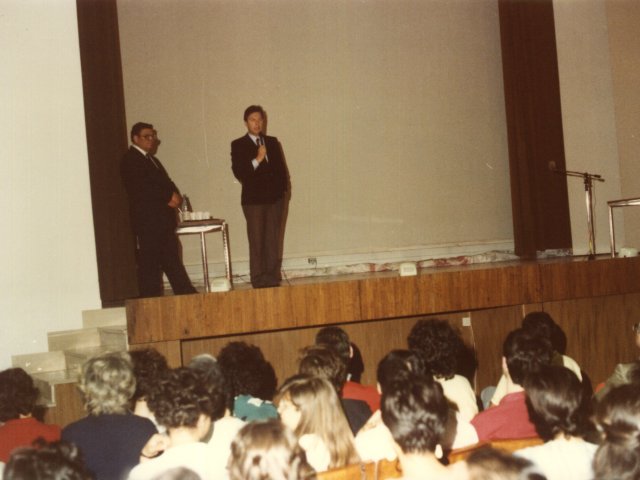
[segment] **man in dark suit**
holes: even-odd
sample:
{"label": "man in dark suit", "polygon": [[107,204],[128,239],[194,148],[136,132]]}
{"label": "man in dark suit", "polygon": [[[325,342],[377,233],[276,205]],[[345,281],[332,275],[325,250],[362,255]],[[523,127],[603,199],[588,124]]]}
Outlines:
{"label": "man in dark suit", "polygon": [[139,292],[141,297],[161,296],[163,293],[162,276],[165,272],[175,294],[197,293],[188,276],[180,258],[178,240],[175,233],[176,223],[176,210],[182,202],[182,198],[177,187],[171,180],[163,166],[154,155],[159,144],[157,134],[151,124],[138,122],[132,127],[131,134],[132,145],[121,161],[121,174],[129,199],[132,226],[138,242],[137,259]]}
{"label": "man in dark suit", "polygon": [[251,105],[244,111],[244,121],[247,128],[247,134],[231,143],[232,172],[242,185],[241,203],[246,220],[250,255],[250,270],[251,282],[254,288],[259,288],[279,286],[281,261],[280,254],[280,243],[284,204],[284,196],[287,189],[287,172],[281,148],[277,138],[263,135],[265,113],[261,106]]}

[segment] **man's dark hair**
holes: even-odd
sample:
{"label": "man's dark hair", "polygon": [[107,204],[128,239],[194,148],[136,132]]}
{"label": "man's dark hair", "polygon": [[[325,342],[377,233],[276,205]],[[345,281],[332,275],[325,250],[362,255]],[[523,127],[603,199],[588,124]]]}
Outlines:
{"label": "man's dark hair", "polygon": [[377,381],[380,387],[383,392],[396,382],[407,378],[411,375],[427,375],[427,370],[421,357],[417,352],[409,350],[392,350],[378,364],[376,375]]}
{"label": "man's dark hair", "polygon": [[265,112],[261,106],[259,105],[252,105],[248,107],[247,107],[244,112],[244,121],[246,122],[249,116],[252,114],[257,112],[261,114],[261,115],[264,121],[265,117]]}
{"label": "man's dark hair", "polygon": [[463,343],[460,337],[448,321],[436,319],[424,319],[418,321],[412,329],[407,339],[409,348],[416,351],[422,356],[427,367],[434,376],[448,379],[453,377],[456,373],[458,363],[458,359],[463,347]]}
{"label": "man's dark hair", "polygon": [[154,348],[134,350],[129,352],[133,367],[133,371],[136,381],[136,389],[132,399],[133,404],[140,399],[148,397],[150,391],[156,384],[159,378],[167,373],[169,369],[166,358]]}
{"label": "man's dark hair", "polygon": [[[189,368],[197,372],[201,378],[209,387],[213,392],[221,392],[225,399],[225,406],[231,411],[233,411],[234,402],[234,398],[223,373],[222,369],[216,359],[212,356],[208,354],[201,354],[192,358],[188,365]],[[223,416],[224,410],[219,415],[216,412],[216,418]]]}
{"label": "man's dark hair", "polygon": [[383,421],[404,453],[418,453],[433,452],[445,433],[447,424],[449,407],[441,386],[430,376],[411,375],[405,380],[397,382],[382,392],[381,405],[381,413]]}
{"label": "man's dark hair", "polygon": [[328,326],[320,329],[317,333],[315,339],[315,345],[326,345],[334,351],[346,365],[348,365],[350,356],[350,342],[348,334],[342,328],[334,326]]}
{"label": "man's dark hair", "polygon": [[540,335],[548,339],[551,343],[554,350],[562,355],[566,349],[566,345],[567,341],[566,336],[562,330],[548,313],[543,311],[535,311],[529,313],[523,318],[521,326],[525,330],[537,335]]}
{"label": "man's dark hair", "polygon": [[541,473],[530,461],[524,458],[513,455],[505,451],[496,449],[489,447],[485,447],[474,450],[466,460],[470,480],[546,480],[546,476]]}
{"label": "man's dark hair", "polygon": [[543,366],[538,373],[527,376],[523,385],[526,395],[526,400],[530,418],[541,438],[546,441],[554,438],[561,433],[577,437],[583,437],[589,429],[589,399],[585,397],[582,384],[573,372],[564,367],[552,365],[554,366]]}
{"label": "man's dark hair", "polygon": [[347,378],[347,369],[345,364],[330,347],[323,345],[314,345],[303,349],[297,373],[325,377],[334,387],[340,397],[345,382]]}
{"label": "man's dark hair", "polygon": [[265,400],[271,400],[275,393],[277,385],[277,379],[272,365],[265,358],[259,347],[242,342],[230,342],[220,350],[217,359],[234,398],[239,395],[248,395]]}
{"label": "man's dark hair", "polygon": [[39,395],[39,391],[34,385],[33,379],[21,368],[10,368],[0,372],[0,422],[5,422],[12,419],[16,419],[23,415],[28,415],[34,412]]}
{"label": "man's dark hair", "polygon": [[138,122],[133,125],[131,131],[130,136],[131,142],[132,140],[133,142],[134,136],[139,136],[142,130],[145,129],[152,129],[154,128],[152,124],[147,123],[143,122]]}
{"label": "man's dark hair", "polygon": [[3,478],[14,480],[89,480],[93,477],[85,467],[80,450],[74,444],[62,441],[47,443],[41,439],[34,442],[34,447],[24,447],[13,451],[4,469]]}
{"label": "man's dark hair", "polygon": [[545,365],[550,365],[553,357],[553,350],[550,341],[537,335],[534,335],[521,328],[508,333],[503,345],[503,356],[505,357],[508,371],[512,381],[521,386],[527,375],[540,371],[541,367]]}

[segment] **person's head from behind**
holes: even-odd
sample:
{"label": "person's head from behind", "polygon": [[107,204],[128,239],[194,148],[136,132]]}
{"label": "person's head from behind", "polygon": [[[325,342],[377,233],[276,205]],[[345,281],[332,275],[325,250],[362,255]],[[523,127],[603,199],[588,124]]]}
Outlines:
{"label": "person's head from behind", "polygon": [[259,347],[242,342],[230,342],[220,350],[217,359],[234,398],[239,395],[247,395],[265,400],[272,400],[277,386],[277,381],[273,367],[265,358]]}
{"label": "person's head from behind", "polygon": [[327,346],[323,345],[315,345],[304,348],[299,363],[298,373],[313,376],[320,376],[327,379],[334,387],[337,393],[340,395],[347,378],[347,366],[344,362],[334,351]]}
{"label": "person's head from behind", "polygon": [[414,351],[410,350],[391,350],[379,363],[377,369],[376,375],[379,391],[382,392],[389,388],[394,383],[402,380],[411,375],[427,375],[427,370],[421,355]]}
{"label": "person's head from behind", "polygon": [[131,399],[135,391],[136,385],[132,364],[129,355],[123,351],[104,354],[91,358],[83,365],[79,383],[79,387],[84,397],[85,408],[91,415],[110,414],[125,414],[129,409]]}
{"label": "person's head from behind", "polygon": [[299,445],[296,436],[278,420],[271,419],[266,421],[258,421],[249,423],[240,430],[231,444],[231,456],[229,462],[229,476],[231,480],[294,480],[315,479],[315,473],[306,460],[305,453]]}
{"label": "person's head from behind", "polygon": [[233,396],[227,381],[226,380],[223,371],[216,358],[209,354],[201,354],[192,358],[188,365],[189,368],[197,372],[203,381],[209,385],[209,389],[213,392],[222,392],[224,396],[226,408],[229,412],[233,411]]}
{"label": "person's head from behind", "polygon": [[412,329],[407,339],[409,348],[418,352],[421,354],[427,367],[434,376],[448,379],[453,377],[456,373],[458,358],[462,351],[463,347],[463,343],[459,335],[447,320],[429,319],[424,319],[418,321]]}
{"label": "person's head from behind", "polygon": [[32,377],[21,368],[10,368],[0,372],[0,424],[9,420],[30,416],[34,412],[39,395],[39,391],[34,385]]}
{"label": "person's head from behind", "polygon": [[281,420],[299,438],[307,434],[314,434],[321,438],[329,450],[331,455],[330,467],[333,468],[346,465],[358,460],[353,443],[353,436],[341,405],[339,397],[332,384],[324,377],[299,374],[287,379],[279,390],[276,399]]}
{"label": "person's head from behind", "polygon": [[475,450],[465,461],[468,476],[469,480],[546,480],[545,476],[539,472],[531,462],[523,458],[512,455],[507,452],[488,447]]}
{"label": "person's head from behind", "polygon": [[166,358],[155,349],[150,348],[146,349],[134,350],[129,352],[133,367],[133,371],[136,381],[136,390],[131,401],[146,400],[151,389],[156,383],[159,378],[166,374],[169,370]]}
{"label": "person's head from behind", "polygon": [[47,443],[41,440],[35,443],[33,447],[27,447],[18,449],[13,452],[4,470],[3,475],[4,480],[89,480],[94,478],[85,467],[80,451],[75,445],[65,442],[57,442]]}
{"label": "person's head from behind", "polygon": [[203,381],[196,371],[183,367],[171,371],[158,381],[157,387],[152,390],[148,402],[155,415],[157,422],[168,429],[170,436],[173,431],[180,429],[191,431],[198,440],[207,434],[211,425],[211,421],[221,417],[225,408],[225,400],[224,392],[216,392],[211,390],[210,385]]}
{"label": "person's head from behind", "polygon": [[559,436],[572,437],[583,437],[588,431],[589,404],[580,381],[573,372],[564,367],[555,366],[543,366],[539,372],[527,376],[523,384],[526,394],[526,400],[530,418],[541,438],[545,440],[550,440]]}
{"label": "person's head from behind", "polygon": [[563,353],[566,347],[566,337],[564,333],[549,314],[543,311],[536,311],[528,313],[523,319],[521,326],[523,329],[535,335],[539,335],[547,339],[551,342],[553,349],[559,353]]}
{"label": "person's head from behind", "polygon": [[317,333],[315,337],[315,345],[324,345],[330,348],[348,365],[349,361],[352,355],[352,347],[347,332],[341,328],[336,326],[322,327]]}
{"label": "person's head from behind", "polygon": [[595,478],[601,479],[634,480],[640,478],[640,384],[628,384],[615,388],[607,393],[596,407],[595,422],[602,435],[602,441],[594,457],[594,470]]}
{"label": "person's head from behind", "polygon": [[521,328],[513,331],[508,334],[503,344],[503,371],[511,380],[513,384],[521,386],[527,375],[538,372],[542,366],[551,364],[553,354],[553,350],[549,340],[533,334]]}
{"label": "person's head from behind", "polygon": [[383,422],[389,430],[394,440],[404,455],[413,454],[422,455],[435,452],[445,433],[448,421],[449,407],[441,386],[431,376],[411,375],[406,378],[391,385],[382,393],[381,402],[381,413]]}

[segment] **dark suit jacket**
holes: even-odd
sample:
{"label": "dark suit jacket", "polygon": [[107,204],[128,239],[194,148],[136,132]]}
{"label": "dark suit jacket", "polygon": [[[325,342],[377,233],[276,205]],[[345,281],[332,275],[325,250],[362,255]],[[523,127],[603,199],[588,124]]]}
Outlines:
{"label": "dark suit jacket", "polygon": [[131,146],[123,158],[120,166],[122,179],[129,198],[129,203],[132,225],[135,233],[151,230],[171,230],[176,228],[176,211],[167,205],[174,192],[180,192],[172,181],[164,168],[157,158],[153,157],[160,168],[157,167],[137,149]]}
{"label": "dark suit jacket", "polygon": [[242,190],[241,201],[242,205],[263,204],[271,204],[283,197],[287,187],[287,173],[280,145],[276,137],[264,136],[265,145],[267,150],[267,160],[261,162],[256,170],[251,161],[256,158],[257,146],[247,134],[235,140],[231,144],[232,170],[235,176],[242,184]]}

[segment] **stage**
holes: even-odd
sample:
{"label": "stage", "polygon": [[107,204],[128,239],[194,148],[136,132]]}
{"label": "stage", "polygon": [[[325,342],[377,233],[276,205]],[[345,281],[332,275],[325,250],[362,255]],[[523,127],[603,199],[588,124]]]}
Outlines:
{"label": "stage", "polygon": [[583,257],[565,257],[536,261],[514,261],[464,266],[423,269],[414,277],[400,277],[397,272],[391,272],[296,279],[286,286],[258,290],[242,288],[226,292],[129,300],[126,304],[128,333],[130,348],[154,347],[166,355],[173,366],[184,364],[194,355],[205,352],[215,355],[223,345],[232,340],[242,340],[259,345],[273,365],[280,382],[295,372],[299,349],[312,343],[316,330],[331,323],[342,326],[361,350],[365,365],[364,383],[375,383],[375,370],[378,360],[392,348],[406,348],[406,337],[417,319],[428,316],[445,318],[458,327],[466,343],[475,350],[478,367],[474,378],[477,391],[495,382],[500,374],[501,345],[506,334],[519,325],[523,315],[529,311],[541,309],[550,313],[567,335],[567,354],[575,359],[595,384],[605,379],[619,362],[637,358],[630,327],[640,319],[640,258],[618,258],[602,255],[590,261]]}

